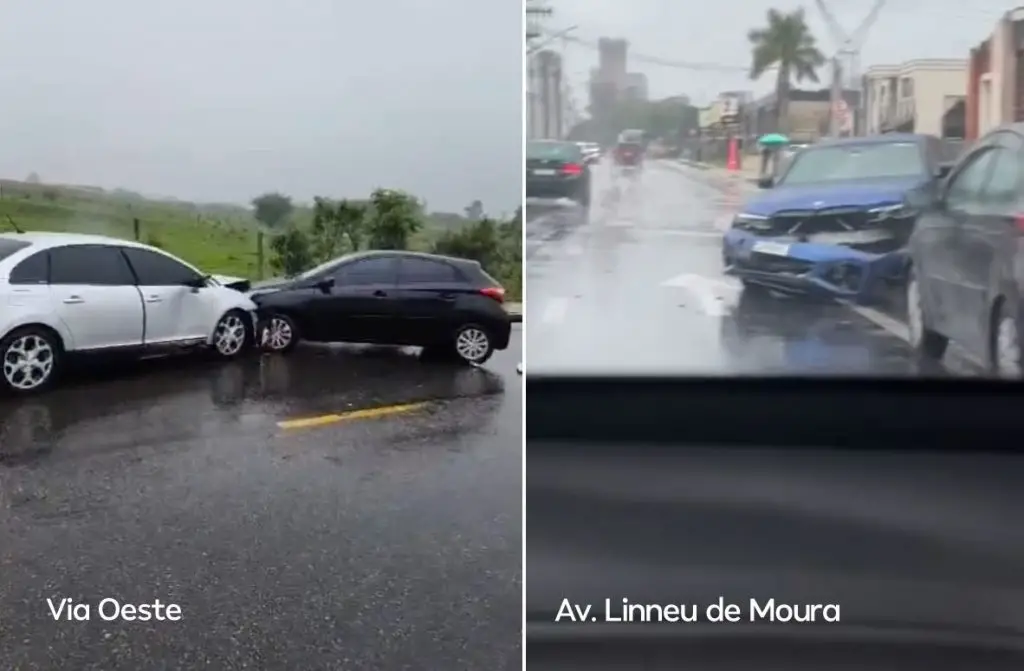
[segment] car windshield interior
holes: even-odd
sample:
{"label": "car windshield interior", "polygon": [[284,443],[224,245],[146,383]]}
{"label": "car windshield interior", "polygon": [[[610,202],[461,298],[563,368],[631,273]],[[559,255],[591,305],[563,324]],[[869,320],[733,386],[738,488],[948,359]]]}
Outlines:
{"label": "car windshield interior", "polygon": [[815,148],[804,148],[794,155],[791,166],[779,183],[794,185],[836,181],[908,177],[920,175],[926,172],[920,146],[911,142],[873,143],[843,145]]}

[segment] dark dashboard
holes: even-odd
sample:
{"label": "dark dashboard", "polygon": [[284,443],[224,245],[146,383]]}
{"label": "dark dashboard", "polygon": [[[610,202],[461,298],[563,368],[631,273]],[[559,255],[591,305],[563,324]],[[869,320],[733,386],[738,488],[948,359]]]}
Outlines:
{"label": "dark dashboard", "polygon": [[822,379],[548,379],[527,377],[526,569],[527,669],[642,669],[876,671],[917,668],[987,670],[1024,668],[1024,527],[1017,519],[1024,506],[1024,457],[1020,446],[1024,385],[994,381]]}

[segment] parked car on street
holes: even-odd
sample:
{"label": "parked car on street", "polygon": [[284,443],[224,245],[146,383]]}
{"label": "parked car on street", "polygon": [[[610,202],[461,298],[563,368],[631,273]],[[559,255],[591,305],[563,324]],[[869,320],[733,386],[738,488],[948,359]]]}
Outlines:
{"label": "parked car on street", "polygon": [[1024,373],[1021,342],[1024,289],[1024,173],[1024,124],[1015,124],[989,133],[955,164],[935,201],[925,204],[910,243],[910,275],[907,285],[907,308],[910,343],[922,358],[940,360],[950,341],[955,341],[997,375],[1018,378]]}
{"label": "parked car on street", "polygon": [[527,198],[567,198],[575,201],[584,208],[589,208],[591,197],[591,171],[582,149],[576,143],[551,140],[540,140],[526,142],[526,162],[525,189]]}
{"label": "parked car on street", "polygon": [[765,194],[751,198],[735,218],[723,241],[723,260],[727,274],[738,277],[745,285],[795,293],[809,293],[868,302],[887,286],[903,280],[907,264],[906,246],[921,208],[933,200],[950,165],[941,163],[939,140],[929,135],[889,134],[827,141],[805,147],[794,155],[777,180],[767,175],[758,182]]}
{"label": "parked car on street", "polygon": [[243,294],[164,251],[139,243],[101,236],[64,233],[0,233],[0,356],[2,360],[2,388],[8,392],[27,393],[39,391],[54,382],[68,357],[103,354],[140,356],[195,347],[208,348],[224,359],[242,355],[255,341],[255,304]]}
{"label": "parked car on street", "polygon": [[472,364],[482,364],[496,351],[508,348],[512,319],[503,306],[505,290],[474,260],[404,251],[371,251],[352,254],[328,262],[292,279],[256,284],[250,294],[259,308],[262,346],[272,351],[286,352],[301,340],[415,346]]}

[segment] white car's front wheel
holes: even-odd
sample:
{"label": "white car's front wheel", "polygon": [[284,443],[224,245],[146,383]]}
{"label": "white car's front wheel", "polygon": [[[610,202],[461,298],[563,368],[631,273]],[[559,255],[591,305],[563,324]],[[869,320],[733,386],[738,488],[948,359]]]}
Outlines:
{"label": "white car's front wheel", "polygon": [[63,351],[62,343],[50,330],[30,326],[14,330],[0,341],[0,357],[2,357],[2,379],[4,390],[18,394],[28,394],[40,391],[50,385],[55,378],[59,368]]}
{"label": "white car's front wheel", "polygon": [[254,336],[254,331],[252,319],[248,314],[241,310],[231,310],[223,315],[216,325],[212,340],[213,349],[219,357],[227,359],[234,358],[246,352],[252,344]]}

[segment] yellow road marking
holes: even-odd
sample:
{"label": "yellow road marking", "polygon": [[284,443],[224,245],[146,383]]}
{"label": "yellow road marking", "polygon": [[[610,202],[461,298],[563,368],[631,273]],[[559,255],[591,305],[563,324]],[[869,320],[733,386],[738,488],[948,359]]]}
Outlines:
{"label": "yellow road marking", "polygon": [[317,427],[345,421],[363,419],[371,419],[386,416],[411,412],[427,407],[428,402],[418,402],[420,403],[403,404],[364,409],[341,413],[323,415],[319,416],[280,421],[276,425],[282,429],[295,429]]}

